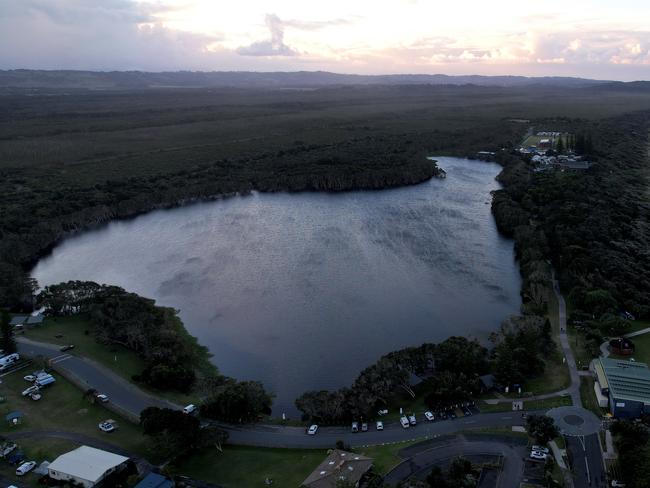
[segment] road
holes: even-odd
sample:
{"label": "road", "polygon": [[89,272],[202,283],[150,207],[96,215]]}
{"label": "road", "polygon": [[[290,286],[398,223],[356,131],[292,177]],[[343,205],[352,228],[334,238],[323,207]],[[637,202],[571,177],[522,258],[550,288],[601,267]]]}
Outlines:
{"label": "road", "polygon": [[[522,426],[524,422],[519,413],[490,413],[431,423],[423,419],[417,426],[404,429],[397,423],[386,423],[384,431],[375,431],[353,434],[348,427],[322,427],[315,436],[307,436],[303,428],[274,425],[250,425],[238,426],[219,424],[230,433],[229,443],[267,447],[328,448],[335,446],[337,439],[353,446],[374,445],[455,433],[461,430],[475,428],[501,426]],[[110,397],[109,405],[129,413],[131,417],[137,419],[143,409],[152,406],[174,408],[179,409],[179,406],[148,394],[98,363],[72,354],[61,353],[58,346],[32,341],[23,337],[17,338],[19,353],[32,357],[40,355],[51,360],[55,369],[75,378],[77,382],[88,388],[94,388]]]}
{"label": "road", "polygon": [[58,346],[32,341],[23,337],[16,338],[19,354],[30,357],[41,356],[50,360],[53,368],[86,389],[93,388],[102,393],[108,395],[113,406],[118,408],[118,413],[122,413],[134,420],[138,419],[141,411],[145,408],[152,406],[172,408],[180,408],[179,406],[146,393],[109,369],[91,360],[68,353],[62,353]]}
{"label": "road", "polygon": [[606,488],[606,480],[599,437],[597,433],[582,437],[566,437],[568,451],[572,469],[574,476],[574,484],[575,488]]}

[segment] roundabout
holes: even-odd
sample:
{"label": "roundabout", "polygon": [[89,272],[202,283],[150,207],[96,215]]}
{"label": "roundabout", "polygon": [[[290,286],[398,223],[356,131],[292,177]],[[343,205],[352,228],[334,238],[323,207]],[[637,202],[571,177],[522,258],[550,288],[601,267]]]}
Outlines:
{"label": "roundabout", "polygon": [[601,428],[601,422],[599,418],[590,411],[580,407],[572,406],[565,406],[551,409],[546,414],[552,418],[562,434],[566,436],[587,436],[599,432]]}

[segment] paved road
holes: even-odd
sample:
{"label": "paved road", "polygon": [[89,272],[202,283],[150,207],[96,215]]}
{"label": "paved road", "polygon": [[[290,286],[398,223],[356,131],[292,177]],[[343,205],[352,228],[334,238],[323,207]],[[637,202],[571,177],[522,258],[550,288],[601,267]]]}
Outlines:
{"label": "paved road", "polygon": [[575,488],[602,488],[606,487],[606,479],[599,437],[597,433],[582,437],[566,437],[571,465],[574,476],[574,484]]}
{"label": "paved road", "polygon": [[[460,430],[481,427],[524,425],[520,413],[491,413],[479,414],[470,417],[431,423],[422,420],[417,426],[406,429],[401,428],[398,423],[386,424],[384,431],[352,434],[347,427],[322,427],[316,436],[307,436],[303,428],[271,425],[254,425],[236,426],[219,424],[230,432],[229,443],[244,445],[254,445],[266,447],[325,448],[333,447],[338,439],[353,446],[374,445],[454,433]],[[19,352],[27,356],[41,355],[51,360],[55,368],[75,377],[85,387],[94,388],[110,397],[110,405],[116,406],[137,418],[143,409],[150,406],[177,408],[182,407],[149,395],[98,363],[70,354],[62,354],[57,346],[37,342],[18,337]]]}
{"label": "paved road", "polygon": [[109,396],[112,406],[117,407],[119,412],[137,420],[142,410],[150,406],[174,408],[180,408],[179,406],[148,394],[105,367],[91,360],[77,356],[73,354],[60,352],[59,346],[42,343],[20,337],[16,339],[19,353],[29,357],[42,356],[51,360],[52,367],[85,388],[93,388]]}
{"label": "paved road", "polygon": [[389,486],[397,485],[401,481],[405,480],[412,476],[430,472],[433,466],[446,464],[452,459],[461,456],[469,457],[482,456],[501,456],[504,462],[502,471],[499,473],[496,488],[518,488],[523,474],[523,459],[527,453],[525,441],[520,445],[502,440],[466,440],[462,435],[452,439],[445,439],[438,442],[433,441],[408,449],[414,452],[406,459],[385,476],[385,484]]}
{"label": "paved road", "polygon": [[553,273],[553,288],[558,304],[560,336],[560,343],[570,372],[571,384],[565,391],[570,395],[574,406],[582,407],[582,402],[580,394],[580,379],[574,356],[570,346],[567,334],[566,311],[566,306],[564,298],[560,291],[559,285]]}

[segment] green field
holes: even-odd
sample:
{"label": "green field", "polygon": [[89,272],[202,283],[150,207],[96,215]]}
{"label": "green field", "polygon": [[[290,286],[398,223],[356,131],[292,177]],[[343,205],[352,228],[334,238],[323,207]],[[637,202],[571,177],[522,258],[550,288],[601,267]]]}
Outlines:
{"label": "green field", "polygon": [[[92,325],[84,316],[72,316],[64,317],[47,318],[42,325],[32,328],[26,329],[24,334],[27,338],[42,342],[60,345],[74,344],[76,348],[69,353],[91,359],[107,367],[132,383],[132,376],[141,372],[145,367],[144,361],[137,356],[134,352],[120,345],[105,345],[96,341],[92,333]],[[186,395],[179,392],[175,392],[154,390],[139,383],[136,385],[143,390],[156,395],[164,397],[179,404],[186,404],[196,402],[197,398],[193,395]],[[55,337],[59,334],[63,337]]]}
{"label": "green field", "polygon": [[[83,434],[118,446],[132,453],[144,456],[149,455],[140,428],[98,404],[92,404],[82,397],[82,392],[69,382],[55,373],[56,383],[43,390],[41,399],[37,401],[21,396],[21,392],[30,385],[22,377],[26,372],[22,370],[3,377],[0,386],[0,395],[6,399],[0,406],[1,424],[0,435],[5,435],[12,432],[59,431]],[[98,430],[98,424],[105,419],[115,419],[119,425],[117,431],[107,434]],[[16,410],[24,414],[23,421],[17,426],[11,426],[3,420],[7,413]]]}
{"label": "green field", "polygon": [[594,392],[594,379],[590,377],[581,376],[580,381],[580,394],[583,405],[583,407],[591,411],[599,417],[600,417],[608,411],[599,407],[597,399]]}
{"label": "green field", "polygon": [[279,449],[233,446],[227,446],[222,453],[213,448],[203,450],[188,457],[171,468],[174,472],[220,485],[226,488],[245,488],[262,487],[266,478],[273,479],[273,486],[282,487],[298,487],[327,455],[327,451],[323,449],[314,450],[296,449]]}

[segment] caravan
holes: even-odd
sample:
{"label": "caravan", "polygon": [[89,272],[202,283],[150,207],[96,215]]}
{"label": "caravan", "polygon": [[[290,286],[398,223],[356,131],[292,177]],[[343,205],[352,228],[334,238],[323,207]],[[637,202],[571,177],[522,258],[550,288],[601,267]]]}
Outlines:
{"label": "caravan", "polygon": [[3,371],[7,369],[12,365],[17,362],[20,358],[19,354],[17,353],[13,353],[0,358],[0,371]]}

